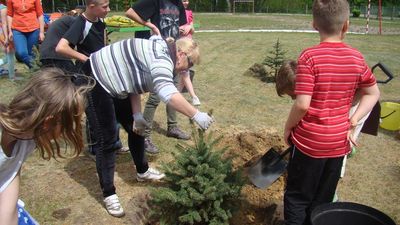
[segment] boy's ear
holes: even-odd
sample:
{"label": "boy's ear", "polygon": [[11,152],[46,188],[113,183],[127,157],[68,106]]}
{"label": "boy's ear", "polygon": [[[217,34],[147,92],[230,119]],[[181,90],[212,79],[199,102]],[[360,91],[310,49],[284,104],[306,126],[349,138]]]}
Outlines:
{"label": "boy's ear", "polygon": [[317,28],[314,20],[312,20],[312,27],[316,30],[318,31],[318,28]]}
{"label": "boy's ear", "polygon": [[348,31],[349,27],[349,20],[347,20],[343,25],[341,33],[341,39],[343,40],[347,31]]}
{"label": "boy's ear", "polygon": [[349,19],[347,20],[346,21],[343,26],[342,31],[343,34],[347,32],[349,28],[350,23],[349,25],[350,21],[349,23]]}

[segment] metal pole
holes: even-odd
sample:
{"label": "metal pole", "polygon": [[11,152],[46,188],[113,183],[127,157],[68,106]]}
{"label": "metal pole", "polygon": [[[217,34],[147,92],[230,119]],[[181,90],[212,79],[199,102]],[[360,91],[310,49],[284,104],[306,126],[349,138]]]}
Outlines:
{"label": "metal pole", "polygon": [[381,0],[379,0],[379,10],[378,8],[379,16],[379,34],[382,34],[382,4]]}
{"label": "metal pole", "polygon": [[367,17],[366,32],[367,35],[369,31],[369,24],[370,14],[370,10],[371,0],[368,1]]}

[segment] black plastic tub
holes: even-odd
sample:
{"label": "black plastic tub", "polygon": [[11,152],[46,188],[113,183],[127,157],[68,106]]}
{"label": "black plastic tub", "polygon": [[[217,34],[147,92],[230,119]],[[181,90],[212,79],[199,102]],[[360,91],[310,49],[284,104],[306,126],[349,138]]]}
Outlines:
{"label": "black plastic tub", "polygon": [[320,205],[314,209],[311,215],[311,221],[312,225],[396,225],[394,221],[388,216],[382,212],[378,210],[371,207],[360,204],[348,202],[336,202]]}

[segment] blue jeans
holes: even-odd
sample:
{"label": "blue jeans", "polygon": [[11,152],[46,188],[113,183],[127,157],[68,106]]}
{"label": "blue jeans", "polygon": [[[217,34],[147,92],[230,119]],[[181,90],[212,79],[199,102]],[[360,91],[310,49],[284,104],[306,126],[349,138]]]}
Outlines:
{"label": "blue jeans", "polygon": [[13,38],[15,49],[15,53],[23,62],[25,64],[30,68],[32,68],[32,62],[34,58],[33,51],[32,53],[33,46],[38,44],[39,36],[39,29],[37,29],[31,32],[21,32],[17,30],[14,29],[12,30],[13,34]]}

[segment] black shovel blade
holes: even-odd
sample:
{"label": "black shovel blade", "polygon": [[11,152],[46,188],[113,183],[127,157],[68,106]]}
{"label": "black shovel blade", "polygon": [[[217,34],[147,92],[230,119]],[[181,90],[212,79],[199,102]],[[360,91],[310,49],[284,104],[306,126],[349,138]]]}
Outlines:
{"label": "black shovel blade", "polygon": [[281,155],[274,149],[272,148],[260,158],[254,166],[249,169],[249,179],[256,187],[261,188],[265,188],[269,186],[273,183],[283,174],[285,170],[287,165],[286,161],[281,158],[289,152],[287,151]]}

